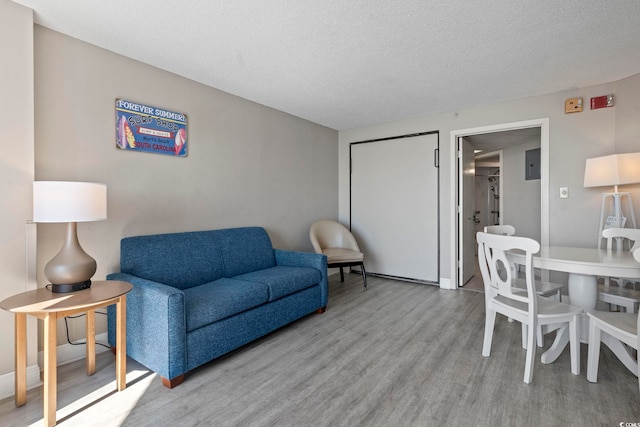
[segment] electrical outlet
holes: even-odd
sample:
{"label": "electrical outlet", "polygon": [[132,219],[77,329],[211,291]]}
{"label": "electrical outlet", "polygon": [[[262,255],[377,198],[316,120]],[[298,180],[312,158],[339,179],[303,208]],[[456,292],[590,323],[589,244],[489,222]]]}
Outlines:
{"label": "electrical outlet", "polygon": [[581,112],[583,109],[582,98],[570,98],[565,100],[565,113],[570,113]]}
{"label": "electrical outlet", "polygon": [[560,190],[560,198],[563,199],[569,198],[569,191],[568,187],[561,187]]}

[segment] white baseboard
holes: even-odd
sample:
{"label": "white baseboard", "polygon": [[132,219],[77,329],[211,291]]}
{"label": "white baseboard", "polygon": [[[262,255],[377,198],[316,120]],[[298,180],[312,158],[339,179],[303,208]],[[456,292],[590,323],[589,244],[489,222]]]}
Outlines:
{"label": "white baseboard", "polygon": [[440,277],[440,288],[443,289],[455,289],[453,288],[452,287],[452,283],[451,279],[447,278],[444,278]]}
{"label": "white baseboard", "polygon": [[[57,347],[57,366],[61,366],[78,360],[85,359],[86,355],[86,349],[84,345],[72,345],[67,343]],[[40,376],[40,366],[43,366],[44,353],[41,350],[38,354],[38,364],[27,367],[27,389],[32,389],[42,384]],[[0,375],[0,400],[15,395],[15,371]],[[107,332],[96,335],[96,342],[107,343],[108,339]],[[110,350],[102,346],[96,345],[96,354]]]}
{"label": "white baseboard", "polygon": [[[0,399],[4,399],[15,395],[15,372],[13,371],[2,375],[0,375]],[[40,376],[40,367],[36,364],[27,367],[26,371],[27,381],[27,390],[40,386],[42,383]]]}

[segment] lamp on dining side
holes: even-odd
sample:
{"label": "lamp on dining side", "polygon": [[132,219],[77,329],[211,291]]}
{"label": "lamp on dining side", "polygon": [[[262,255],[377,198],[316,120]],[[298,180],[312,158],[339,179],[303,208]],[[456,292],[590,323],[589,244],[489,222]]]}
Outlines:
{"label": "lamp on dining side", "polygon": [[631,184],[640,182],[640,153],[627,153],[625,154],[617,154],[588,159],[586,161],[584,183],[584,187],[614,186],[614,193],[618,193],[618,185]]}
{"label": "lamp on dining side", "polygon": [[[631,218],[634,228],[636,227],[630,192],[618,192],[618,186],[628,184],[640,183],[640,153],[626,153],[624,154],[616,154],[588,159],[586,161],[584,180],[584,187],[609,187],[613,186],[613,192],[603,193],[602,198],[602,202],[600,224],[600,234],[604,225],[604,216],[607,198],[611,197],[613,200],[614,214],[612,223],[608,223],[607,226],[618,227],[624,227],[622,211],[622,197],[627,197],[628,207]],[[600,243],[600,235],[597,242]]]}
{"label": "lamp on dining side", "polygon": [[56,256],[45,265],[45,275],[51,283],[51,290],[55,293],[71,292],[91,287],[91,278],[95,273],[97,266],[96,261],[82,249],[79,243],[77,235],[77,222],[97,221],[106,219],[107,211],[106,185],[97,183],[58,181],[34,181],[33,186],[33,221],[39,223],[67,223],[67,230],[64,244]]}

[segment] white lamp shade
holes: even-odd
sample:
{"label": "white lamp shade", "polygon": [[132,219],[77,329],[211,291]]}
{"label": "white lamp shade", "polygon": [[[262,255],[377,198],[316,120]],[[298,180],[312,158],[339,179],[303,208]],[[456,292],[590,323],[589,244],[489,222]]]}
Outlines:
{"label": "white lamp shade", "polygon": [[34,181],[33,186],[33,221],[43,223],[85,222],[103,220],[107,218],[107,190],[105,184],[81,182],[53,181]]}
{"label": "white lamp shade", "polygon": [[640,183],[640,153],[627,153],[625,154],[617,154],[589,159],[586,160],[585,174],[584,179],[584,187],[614,186],[626,184]]}

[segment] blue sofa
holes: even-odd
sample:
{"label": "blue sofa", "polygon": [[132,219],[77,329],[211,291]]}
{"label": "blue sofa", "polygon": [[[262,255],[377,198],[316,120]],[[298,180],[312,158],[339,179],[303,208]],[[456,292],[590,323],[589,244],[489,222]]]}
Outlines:
{"label": "blue sofa", "polygon": [[[185,373],[312,312],[323,313],[327,304],[328,292],[326,255],[274,249],[266,231],[258,226],[228,229],[128,237],[121,240],[121,272],[108,275],[106,279],[125,281],[134,285],[126,299],[127,355],[160,375],[165,386],[171,388],[183,382]],[[108,337],[111,347],[115,347],[115,305],[108,308]]]}

